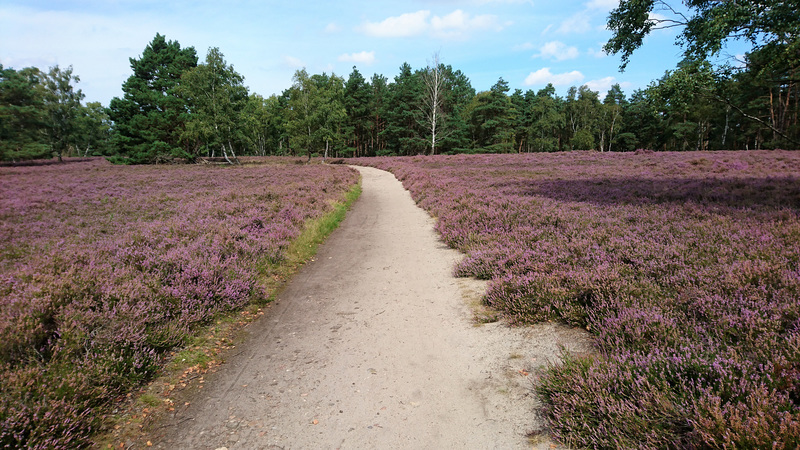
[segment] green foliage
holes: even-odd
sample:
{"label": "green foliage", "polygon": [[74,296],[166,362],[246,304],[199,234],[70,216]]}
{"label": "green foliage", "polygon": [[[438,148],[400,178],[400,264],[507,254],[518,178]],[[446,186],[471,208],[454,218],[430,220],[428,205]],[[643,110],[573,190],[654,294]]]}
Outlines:
{"label": "green foliage", "polygon": [[567,95],[567,102],[565,110],[566,114],[567,124],[571,133],[570,145],[571,149],[582,150],[591,150],[596,149],[595,142],[595,133],[598,128],[598,120],[600,105],[597,92],[590,90],[586,85],[579,88],[570,88]]}
{"label": "green foliage", "polygon": [[247,89],[243,84],[243,77],[235,71],[233,67],[227,64],[222,53],[216,48],[210,48],[204,63],[184,72],[176,91],[186,102],[189,108],[189,113],[181,137],[184,147],[192,158],[204,153],[214,156],[214,149],[219,149],[226,160],[231,162],[228,152],[235,161],[236,159],[233,143],[244,139],[243,125],[245,121],[243,115],[249,100]]}
{"label": "green foliage", "polygon": [[243,154],[247,154],[247,148],[251,148],[251,154],[258,156],[266,156],[272,154],[281,155],[286,137],[285,98],[274,95],[264,98],[257,94],[251,94],[242,113],[242,131],[246,145]]}
{"label": "green foliage", "polygon": [[4,69],[0,64],[0,160],[8,160],[13,161],[42,158],[50,155],[50,147],[42,138],[46,128],[46,117],[44,107],[44,101],[38,88],[41,82],[42,75],[37,68],[28,68],[17,71],[11,68]]}
{"label": "green foliage", "polygon": [[[689,119],[671,127],[671,135],[681,143],[681,148],[706,148],[716,139],[711,136],[713,119],[717,120],[720,128],[717,148],[732,148],[731,141],[746,148],[800,146],[800,131],[798,123],[798,98],[800,94],[797,72],[800,67],[800,19],[794,3],[777,0],[745,0],[741,1],[683,0],[684,12],[662,0],[623,0],[610,14],[607,24],[613,35],[604,48],[607,52],[622,54],[622,70],[629,62],[629,58],[643,43],[646,36],[653,30],[676,27],[683,28],[679,39],[688,61],[699,62],[711,55],[718,55],[730,40],[744,40],[750,44],[751,50],[746,54],[746,68],[736,70],[726,67],[719,68],[712,84],[707,83],[689,94],[705,96],[707,100],[691,103],[692,109],[713,108],[722,113],[715,116],[714,111],[700,112],[707,117],[693,120]],[[729,132],[738,127],[731,126],[738,120],[748,121],[747,129],[730,140]],[[689,145],[688,137],[698,137],[697,145]],[[703,70],[696,73],[703,80]],[[668,97],[663,100],[668,103],[674,99]],[[684,70],[681,63],[676,72]]]}
{"label": "green foliage", "polygon": [[410,64],[404,63],[400,68],[400,73],[395,77],[394,82],[390,87],[389,103],[386,112],[387,125],[381,136],[386,140],[386,148],[396,155],[413,155],[425,153],[429,146],[428,141],[423,137],[427,134],[420,128],[420,123],[424,123],[421,108],[420,110],[422,87],[419,77],[413,72]]}
{"label": "green foliage", "polygon": [[331,144],[338,148],[342,143],[342,136],[341,131],[345,123],[346,115],[345,107],[343,103],[344,80],[336,75],[329,76],[325,74],[309,76],[306,70],[297,70],[293,78],[294,83],[289,91],[289,97],[287,117],[287,130],[292,147],[304,150],[310,161],[312,153],[327,153]]}
{"label": "green foliage", "polygon": [[[683,14],[663,0],[622,0],[617,8],[610,13],[607,26],[614,33],[604,48],[608,53],[622,53],[622,68],[626,66],[632,53],[642,45],[644,39],[651,31],[669,27],[684,27],[679,40],[684,44],[686,55],[693,58],[705,58],[708,54],[718,54],[727,41],[733,39],[743,39],[749,41],[755,50],[774,45],[785,45],[787,52],[791,48],[797,49],[797,38],[800,33],[800,19],[795,8],[791,3],[780,0],[746,0],[733,2],[713,0],[683,0],[683,4],[688,10],[688,14]],[[653,11],[658,11],[660,16],[652,16]]]}
{"label": "green foliage", "polygon": [[111,127],[111,123],[106,110],[100,102],[90,102],[85,105],[80,107],[76,117],[76,123],[77,132],[75,140],[76,149],[79,156],[98,156],[111,154],[112,150],[110,145]]}
{"label": "green foliage", "polygon": [[536,118],[531,126],[531,131],[535,133],[534,143],[537,151],[555,151],[559,150],[558,135],[558,131],[566,126],[566,119],[564,114],[559,105],[559,100],[551,95],[541,95],[541,90],[534,104],[533,112]]}
{"label": "green foliage", "polygon": [[109,122],[103,107],[98,103],[80,104],[84,96],[80,89],[75,89],[73,84],[81,81],[71,67],[64,69],[55,66],[45,73],[36,68],[27,68],[17,71],[11,68],[5,69],[0,65],[0,161],[16,161],[47,158],[54,155],[60,159],[65,156],[85,156],[108,151],[108,137]]}
{"label": "green foliage", "polygon": [[510,99],[506,94],[509,89],[507,82],[501,78],[488,92],[478,93],[469,109],[469,124],[473,140],[473,145],[478,148],[484,148],[493,153],[507,153],[513,151],[513,129],[516,118],[516,112]]}
{"label": "green foliage", "polygon": [[147,45],[139,59],[131,58],[130,62],[133,73],[123,84],[124,97],[111,99],[108,113],[114,124],[114,143],[120,154],[130,163],[150,163],[170,160],[176,157],[192,157],[191,147],[181,146],[181,136],[185,129],[187,109],[186,100],[179,95],[177,90],[182,74],[197,66],[197,56],[193,46],[182,49],[178,41],[167,41],[164,36],[157,34],[152,42]]}
{"label": "green foliage", "polygon": [[369,85],[357,68],[353,66],[353,71],[349,76],[344,87],[343,105],[345,109],[347,120],[343,129],[343,133],[349,147],[354,149],[354,156],[363,155],[367,153],[372,136],[370,119],[372,118],[372,112],[371,103],[373,92]]}
{"label": "green foliage", "polygon": [[449,65],[445,65],[443,69],[446,82],[445,87],[443,108],[445,115],[445,132],[437,143],[442,153],[455,151],[460,148],[470,147],[469,131],[468,124],[464,112],[475,94],[475,90],[472,86],[467,76],[459,70],[455,70]]}
{"label": "green foliage", "polygon": [[81,109],[80,103],[84,96],[80,89],[75,91],[72,85],[72,81],[79,82],[79,77],[73,75],[72,67],[62,70],[56,65],[44,76],[42,85],[43,89],[44,108],[48,124],[46,131],[51,147],[60,160],[68,151],[70,147],[75,145],[79,131],[78,115]]}
{"label": "green foliage", "polygon": [[[686,27],[687,58],[657,81],[627,97],[618,84],[603,95],[585,86],[574,86],[561,98],[551,84],[537,92],[510,89],[502,78],[488,91],[476,93],[465,73],[438,62],[416,71],[406,62],[392,80],[376,73],[367,81],[355,66],[347,79],[333,74],[309,74],[305,69],[295,72],[292,88],[266,98],[249,92],[242,77],[227,63],[218,48],[211,48],[200,66],[193,47],[183,48],[158,33],[138,59],[131,58],[132,75],[122,86],[124,97],[112,99],[107,111],[98,103],[81,105],[82,93],[72,85],[80,80],[68,69],[51,68],[47,74],[35,69],[0,69],[0,160],[12,161],[57,156],[115,155],[113,161],[137,164],[220,156],[234,162],[237,155],[326,155],[331,157],[471,153],[547,152],[577,150],[630,151],[637,149],[686,150],[793,148],[800,146],[800,52],[794,31],[796,23],[779,4],[774,11],[753,12],[754,20],[745,27],[742,17],[718,17],[714,14],[742,13],[744,3],[692,2],[688,9],[698,14],[681,22],[658,21],[649,13],[667,5],[659,0],[624,0],[608,20],[616,33],[606,48],[632,52],[650,30],[671,23]],[[742,68],[714,67],[697,54],[716,51],[721,32],[737,28],[745,38],[759,37]],[[699,24],[697,17],[710,17],[717,22]]]}

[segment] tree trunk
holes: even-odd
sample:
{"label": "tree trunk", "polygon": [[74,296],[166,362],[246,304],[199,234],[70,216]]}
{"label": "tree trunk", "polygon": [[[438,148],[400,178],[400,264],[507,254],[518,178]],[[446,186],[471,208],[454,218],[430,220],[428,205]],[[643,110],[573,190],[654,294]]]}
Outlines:
{"label": "tree trunk", "polygon": [[221,146],[224,158],[229,164],[233,164],[233,162],[229,159],[226,148],[224,142]]}
{"label": "tree trunk", "polygon": [[228,141],[228,145],[230,152],[233,157],[234,160],[237,165],[240,164],[240,163],[237,157],[234,152],[234,150],[230,141]]}

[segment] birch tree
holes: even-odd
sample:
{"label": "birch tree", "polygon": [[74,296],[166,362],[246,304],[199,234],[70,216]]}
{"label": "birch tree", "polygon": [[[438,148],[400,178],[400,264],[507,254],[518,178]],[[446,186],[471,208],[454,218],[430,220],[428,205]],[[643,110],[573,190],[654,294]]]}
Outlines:
{"label": "birch tree", "polygon": [[438,52],[433,54],[433,60],[421,73],[421,78],[424,89],[421,108],[424,115],[426,127],[430,134],[430,155],[436,154],[437,140],[443,131],[444,117],[444,104],[446,85],[446,77],[440,59]]}
{"label": "birch tree", "polygon": [[227,163],[238,163],[233,143],[241,138],[242,113],[248,102],[247,88],[243,84],[243,77],[234,70],[233,66],[227,64],[222,53],[216,47],[208,50],[205,62],[190,70],[183,75],[179,91],[186,99],[190,107],[190,117],[183,135],[184,140],[195,140],[211,149],[220,149]]}
{"label": "birch tree", "polygon": [[84,97],[82,91],[74,89],[72,82],[80,82],[79,76],[73,75],[73,70],[71,66],[63,70],[54,65],[44,76],[42,85],[44,89],[44,108],[48,119],[46,128],[48,139],[53,150],[60,162],[71,146],[75,146],[78,132],[77,115],[81,106],[81,101]]}

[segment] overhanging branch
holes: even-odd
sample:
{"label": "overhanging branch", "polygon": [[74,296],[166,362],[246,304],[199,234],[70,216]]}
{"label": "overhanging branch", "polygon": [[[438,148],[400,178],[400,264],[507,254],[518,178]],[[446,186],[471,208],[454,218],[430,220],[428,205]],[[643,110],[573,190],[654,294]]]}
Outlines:
{"label": "overhanging branch", "polygon": [[710,97],[727,105],[739,112],[744,117],[765,126],[791,143],[799,147],[800,147],[800,142],[790,137],[767,122],[755,116],[753,116],[743,111],[743,110],[728,99],[717,94],[711,93]]}

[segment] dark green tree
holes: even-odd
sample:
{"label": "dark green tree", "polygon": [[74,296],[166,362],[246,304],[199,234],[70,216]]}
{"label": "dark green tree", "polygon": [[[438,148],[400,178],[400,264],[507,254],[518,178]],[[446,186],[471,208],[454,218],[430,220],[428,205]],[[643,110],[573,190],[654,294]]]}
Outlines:
{"label": "dark green tree", "polygon": [[285,126],[285,109],[282,98],[275,95],[265,98],[257,94],[251,94],[242,114],[242,128],[248,147],[253,150],[250,154],[259,156],[274,155],[282,155],[286,133]]}
{"label": "dark green tree", "polygon": [[501,78],[489,91],[477,94],[471,106],[469,124],[471,129],[475,148],[492,153],[507,153],[513,151],[514,139],[514,126],[516,118],[516,110],[507,94],[509,90],[508,83]]}
{"label": "dark green tree", "polygon": [[110,139],[111,122],[109,118],[105,107],[99,102],[90,102],[80,107],[76,117],[77,127],[77,134],[75,142],[78,155],[83,156],[98,156],[111,155],[112,151]]}
{"label": "dark green tree", "polygon": [[317,86],[317,91],[320,96],[315,113],[315,118],[318,128],[314,137],[321,149],[324,145],[324,157],[326,158],[333,153],[338,154],[344,150],[346,142],[344,130],[347,118],[347,114],[344,102],[345,82],[343,78],[332,74],[328,77],[325,73],[321,75],[315,75],[311,78]]}
{"label": "dark green tree", "polygon": [[679,3],[662,0],[622,0],[610,14],[607,26],[614,33],[603,49],[610,53],[620,53],[622,57],[621,69],[625,68],[633,52],[642,45],[646,36],[653,30],[670,27],[681,28],[679,42],[683,47],[687,61],[703,61],[710,55],[718,55],[730,40],[736,40],[748,42],[751,49],[747,56],[748,64],[743,71],[750,73],[738,80],[752,85],[743,87],[742,93],[762,91],[770,95],[770,103],[753,111],[754,102],[747,102],[745,98],[729,97],[735,90],[716,89],[697,92],[716,101],[718,109],[726,111],[725,117],[729,124],[732,111],[751,122],[747,131],[756,130],[751,138],[758,149],[763,143],[771,147],[785,145],[800,146],[800,132],[797,119],[799,106],[797,99],[800,94],[798,71],[800,67],[800,18],[796,3],[782,0],[684,0]]}
{"label": "dark green tree", "polygon": [[310,161],[313,153],[322,152],[327,155],[332,145],[337,151],[343,149],[344,137],[342,130],[345,124],[346,112],[343,101],[344,81],[341,77],[334,75],[329,76],[325,74],[309,76],[306,70],[297,70],[293,78],[294,83],[289,91],[289,96],[287,128],[293,148],[304,149]]}
{"label": "dark green tree", "polygon": [[72,67],[63,70],[54,65],[42,78],[44,107],[47,123],[46,131],[51,148],[60,161],[69,152],[70,148],[76,147],[79,133],[79,122],[78,118],[81,108],[81,102],[84,96],[80,89],[75,90],[72,83],[80,81],[79,77],[74,75]]}
{"label": "dark green tree", "polygon": [[364,156],[370,156],[383,155],[387,154],[386,142],[383,138],[387,125],[387,110],[390,104],[390,93],[388,80],[385,76],[378,74],[373,74],[369,86],[371,90],[369,106],[369,129],[370,139],[368,149]]}
{"label": "dark green tree", "polygon": [[666,150],[707,150],[714,116],[714,108],[719,105],[711,98],[715,88],[715,82],[710,64],[705,61],[697,61],[683,60],[675,71],[668,71],[657,83],[648,88],[648,95],[652,98],[661,114],[661,140]]}
{"label": "dark green tree", "polygon": [[47,117],[45,113],[43,96],[40,87],[42,76],[41,72],[35,68],[26,68],[19,71],[12,68],[4,68],[0,64],[0,160],[11,161],[44,158],[51,155],[50,145],[45,139]]}
{"label": "dark green tree", "polygon": [[139,59],[131,58],[130,62],[133,73],[122,85],[123,97],[112,99],[109,106],[109,115],[114,124],[113,135],[114,144],[123,157],[122,161],[130,163],[156,163],[170,160],[176,157],[192,157],[192,147],[182,145],[181,136],[184,130],[188,112],[186,102],[177,92],[182,75],[187,71],[197,66],[197,56],[194,47],[182,48],[177,41],[167,41],[165,37],[157,33],[152,42],[147,45]]}
{"label": "dark green tree", "polygon": [[316,115],[316,109],[321,97],[317,91],[317,87],[305,69],[295,71],[293,78],[293,84],[289,91],[289,97],[287,123],[287,129],[292,149],[304,149],[307,153],[309,160],[315,144],[314,139],[318,126]]}
{"label": "dark green tree", "polygon": [[652,87],[656,85],[652,82],[648,88],[635,90],[631,96],[625,114],[625,121],[629,130],[633,130],[635,141],[634,147],[637,148],[651,150],[659,150],[663,149],[663,144],[662,139],[664,126],[663,117],[659,110],[660,100],[654,98],[655,91]]}
{"label": "dark green tree", "polygon": [[530,98],[527,99],[521,89],[515,89],[510,98],[512,104],[516,113],[513,127],[514,143],[514,147],[518,153],[522,153],[528,144],[528,130],[530,122]]}
{"label": "dark green tree", "polygon": [[369,85],[356,67],[354,67],[345,84],[343,101],[347,116],[347,119],[344,131],[348,144],[347,155],[362,156],[367,155],[367,148],[371,140],[370,125],[371,114],[370,113],[370,106],[372,91]]}
{"label": "dark green tree", "polygon": [[429,141],[424,137],[428,134],[419,126],[424,121],[420,106],[421,102],[422,90],[421,82],[408,63],[404,63],[400,68],[400,72],[395,78],[393,83],[389,85],[390,98],[386,111],[386,127],[382,134],[387,150],[393,154],[402,155],[412,155],[425,153],[429,148]]}
{"label": "dark green tree", "polygon": [[617,8],[611,11],[607,25],[613,34],[604,48],[608,53],[622,53],[622,68],[626,66],[632,53],[642,45],[645,37],[653,30],[674,27],[682,28],[679,42],[684,46],[688,58],[703,59],[710,54],[717,54],[730,39],[746,40],[757,50],[771,46],[780,48],[781,52],[790,55],[798,51],[798,38],[800,34],[800,18],[796,4],[782,0],[683,0],[681,6],[667,0],[621,0]]}
{"label": "dark green tree", "polygon": [[560,100],[556,95],[555,87],[550,83],[546,87],[538,91],[532,100],[531,111],[531,122],[528,133],[529,134],[533,151],[542,152],[552,152],[560,149],[560,139],[561,133],[566,123],[565,115],[560,106]]}
{"label": "dark green tree", "polygon": [[445,128],[447,132],[439,140],[439,147],[443,153],[450,153],[462,151],[470,146],[469,133],[465,111],[475,95],[475,91],[468,77],[459,70],[455,70],[449,65],[444,65],[443,69],[446,81],[444,108],[445,116]]}

